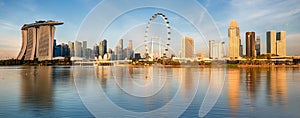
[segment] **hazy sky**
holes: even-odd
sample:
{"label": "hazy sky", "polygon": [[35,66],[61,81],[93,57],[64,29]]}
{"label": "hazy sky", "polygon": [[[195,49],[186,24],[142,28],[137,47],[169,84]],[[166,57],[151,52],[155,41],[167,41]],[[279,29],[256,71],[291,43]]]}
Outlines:
{"label": "hazy sky", "polygon": [[[164,3],[160,0],[146,0],[144,7],[125,12],[120,16],[114,16],[117,18],[109,24],[103,24],[108,26],[104,33],[99,32],[99,37],[95,39],[87,39],[89,43],[88,47],[91,47],[102,39],[108,39],[109,47],[113,47],[120,38],[124,38],[125,42],[130,39],[134,41],[135,49],[143,40],[145,27],[152,15],[158,12],[163,12],[168,18],[172,29],[171,44],[176,51],[180,49],[180,36],[185,35],[194,38],[195,42],[195,48],[197,52],[207,52],[207,47],[206,43],[209,40],[201,30],[207,30],[207,26],[199,26],[198,32],[194,26],[197,25],[184,18],[189,15],[194,16],[201,16],[203,12],[210,14],[203,19],[213,20],[220,33],[221,39],[227,43],[227,29],[232,19],[237,21],[241,31],[242,44],[245,44],[244,36],[246,31],[255,31],[256,35],[260,35],[262,47],[261,53],[265,53],[265,32],[269,30],[274,30],[279,31],[283,30],[287,32],[287,55],[300,55],[300,40],[300,9],[300,2],[297,0],[253,0],[249,1],[233,0],[198,0],[198,5],[204,8],[200,9],[182,5],[188,0],[164,0]],[[115,11],[99,11],[99,15],[94,16],[104,20],[121,8],[135,4],[142,4],[126,0],[129,4],[120,3],[116,0],[107,6],[103,6],[101,0],[0,0],[0,58],[11,57],[16,57],[21,47],[21,32],[20,28],[27,23],[32,23],[37,20],[52,20],[64,22],[64,25],[55,27],[57,28],[55,37],[58,42],[62,42],[75,41],[79,30],[83,21],[87,19],[88,14],[100,7],[105,7],[114,8]],[[162,35],[165,31],[156,30],[164,27],[163,20],[156,19],[154,22],[151,35]],[[174,3],[167,9],[161,8],[147,7],[147,2],[159,4],[165,4],[169,2]],[[182,11],[195,10],[186,14],[179,14],[170,8],[180,8]],[[89,29],[97,31],[97,24]],[[210,35],[219,34],[215,32]],[[101,20],[99,20],[101,26]],[[141,41],[139,37],[143,39]]]}

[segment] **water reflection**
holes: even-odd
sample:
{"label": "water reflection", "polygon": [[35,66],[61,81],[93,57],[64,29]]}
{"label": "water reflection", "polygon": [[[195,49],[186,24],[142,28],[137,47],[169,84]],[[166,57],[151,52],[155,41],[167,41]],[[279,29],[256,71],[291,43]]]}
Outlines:
{"label": "water reflection", "polygon": [[269,71],[267,73],[267,80],[268,78],[267,85],[267,92],[269,96],[269,100],[270,104],[273,104],[278,103],[282,105],[285,105],[285,103],[287,96],[286,76],[286,68],[269,68]]}
{"label": "water reflection", "polygon": [[20,72],[21,78],[21,103],[22,105],[24,110],[28,109],[28,107],[29,107],[36,110],[48,108],[51,109],[53,106],[53,96],[52,77],[52,67],[47,67],[49,66],[43,67],[35,67],[29,66],[31,67],[24,67],[27,69]]}
{"label": "water reflection", "polygon": [[238,112],[240,101],[240,89],[241,79],[240,74],[241,76],[241,70],[237,68],[229,68],[228,71],[228,98],[229,106],[232,111],[234,114]]}
{"label": "water reflection", "polygon": [[[228,71],[228,100],[229,106],[233,114],[237,114],[238,112],[242,112],[241,108],[244,104],[241,103],[246,101],[246,105],[250,107],[249,109],[251,110],[255,109],[256,106],[260,106],[259,100],[262,100],[266,98],[267,103],[270,103],[267,105],[271,105],[279,103],[281,105],[286,105],[287,95],[287,86],[286,69],[288,68],[277,68],[271,67],[273,68],[229,68]],[[247,98],[245,101],[243,97]]]}

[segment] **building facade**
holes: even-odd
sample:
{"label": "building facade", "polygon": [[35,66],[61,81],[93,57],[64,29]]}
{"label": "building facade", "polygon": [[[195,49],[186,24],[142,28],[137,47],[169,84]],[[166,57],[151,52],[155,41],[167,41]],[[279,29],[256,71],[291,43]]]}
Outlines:
{"label": "building facade", "polygon": [[68,43],[70,52],[70,57],[74,57],[74,53],[75,55],[74,51],[75,53],[74,48],[74,42],[69,41]]}
{"label": "building facade", "polygon": [[256,55],[255,44],[256,46],[255,33],[256,32],[246,32],[246,37],[245,35],[246,41],[246,56],[251,57],[255,57]]}
{"label": "building facade", "polygon": [[99,43],[99,55],[102,56],[102,59],[104,55],[107,54],[107,40],[104,39],[104,40]]}
{"label": "building facade", "polygon": [[277,32],[273,30],[266,32],[267,48],[267,53],[273,55],[282,56],[286,56],[286,32],[284,31],[279,32],[275,33]]}
{"label": "building facade", "polygon": [[279,31],[281,32],[277,32],[276,35],[276,48],[277,46],[276,51],[276,55],[281,56],[286,56],[286,32],[284,31]]}
{"label": "building facade", "polygon": [[256,43],[255,47],[256,53],[257,56],[261,55],[260,48],[261,48],[260,45],[260,36],[257,36],[256,39]]}
{"label": "building facade", "polygon": [[266,33],[267,48],[267,52],[268,54],[272,54],[276,55],[276,31],[272,30],[267,32]]}
{"label": "building facade", "polygon": [[194,40],[192,38],[185,36],[183,36],[182,39],[182,45],[181,50],[182,48],[181,52],[182,50],[182,58],[194,58]]}
{"label": "building facade", "polygon": [[82,57],[82,51],[83,47],[82,49],[82,43],[78,41],[75,41],[74,49],[75,53],[74,51],[75,54],[74,57]]}
{"label": "building facade", "polygon": [[213,50],[214,44],[214,40],[209,40],[209,58],[212,59],[213,57]]}
{"label": "building facade", "polygon": [[231,59],[236,59],[240,58],[240,53],[241,49],[240,48],[241,44],[240,37],[240,30],[236,21],[234,20],[232,20],[229,27],[228,28],[228,57]]}
{"label": "building facade", "polygon": [[22,46],[20,51],[17,57],[18,60],[36,60],[34,59],[41,60],[52,60],[53,58],[53,53],[55,29],[55,25],[60,25],[64,23],[60,22],[57,22],[49,20],[50,21],[37,21],[34,23],[30,24],[26,24],[21,28],[22,32]]}
{"label": "building facade", "polygon": [[87,41],[83,41],[82,44],[82,57],[86,58],[87,60],[88,56],[87,43]]}

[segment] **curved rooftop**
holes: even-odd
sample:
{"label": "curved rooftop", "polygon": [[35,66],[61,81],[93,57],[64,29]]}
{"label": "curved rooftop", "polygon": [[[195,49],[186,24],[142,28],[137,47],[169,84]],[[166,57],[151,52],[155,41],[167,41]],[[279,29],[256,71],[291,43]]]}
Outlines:
{"label": "curved rooftop", "polygon": [[36,21],[35,23],[29,24],[24,24],[22,28],[21,29],[21,30],[26,29],[30,27],[40,26],[47,25],[62,25],[63,23],[64,22],[60,22],[49,20],[47,21]]}
{"label": "curved rooftop", "polygon": [[238,25],[236,21],[237,20],[232,20],[230,24],[229,28],[234,28],[238,27]]}

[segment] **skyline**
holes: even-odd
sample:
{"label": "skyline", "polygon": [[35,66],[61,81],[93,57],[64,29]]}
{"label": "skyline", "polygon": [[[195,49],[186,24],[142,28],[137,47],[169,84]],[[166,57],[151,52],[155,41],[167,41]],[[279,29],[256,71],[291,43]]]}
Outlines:
{"label": "skyline", "polygon": [[[265,33],[270,30],[282,31],[283,30],[287,32],[287,55],[300,55],[300,53],[295,50],[300,48],[297,45],[297,39],[300,39],[300,29],[298,28],[300,25],[297,21],[300,17],[300,8],[296,8],[300,5],[297,1],[286,1],[282,2],[277,0],[271,1],[267,1],[257,0],[240,3],[235,0],[229,1],[221,1],[215,2],[207,0],[198,1],[207,11],[213,19],[220,32],[221,37],[225,44],[228,44],[227,31],[230,21],[234,19],[238,22],[241,32],[241,41],[244,48],[245,48],[245,33],[249,31],[255,31],[256,35],[261,37],[261,52],[266,54],[266,38]],[[60,43],[62,42],[75,41],[76,35],[85,17],[101,0],[76,0],[71,2],[65,1],[59,1],[60,5],[55,1],[37,1],[33,0],[27,1],[4,1],[6,0],[0,2],[0,25],[3,27],[0,27],[0,41],[5,43],[0,43],[0,57],[15,57],[19,51],[22,43],[21,32],[21,27],[25,24],[39,20],[48,20],[61,21],[65,23],[63,26],[58,26],[55,39]],[[163,11],[170,22],[172,33],[179,35],[179,42],[181,36],[187,36],[192,37],[195,41],[195,53],[202,52],[208,52],[208,47],[204,42],[201,37],[191,26],[187,21],[183,21],[181,17],[169,11]],[[145,30],[145,25],[150,17],[155,13],[153,9],[142,9],[128,13],[123,16],[112,25],[111,29],[107,29],[109,35],[110,32],[118,31],[115,27],[121,24],[126,24],[131,21],[127,19],[136,20],[139,24],[130,31],[134,33],[134,29],[142,29],[143,33]],[[100,40],[106,39],[110,42],[116,42],[121,38],[114,36],[104,35],[103,39],[98,39],[93,44],[100,42]],[[161,21],[156,19],[156,23],[153,26],[157,25],[159,28]],[[171,41],[171,46],[180,47],[180,42],[178,45]],[[109,43],[107,47],[115,47],[115,45]],[[124,43],[132,39],[125,39]],[[206,39],[208,45],[208,40],[215,40],[213,39]],[[92,47],[92,45],[88,43],[88,47]],[[180,1],[177,1],[180,7]],[[190,13],[194,15],[198,13]],[[139,17],[135,18],[137,14]],[[73,4],[71,6],[67,4]],[[135,44],[139,43],[133,42]]]}

